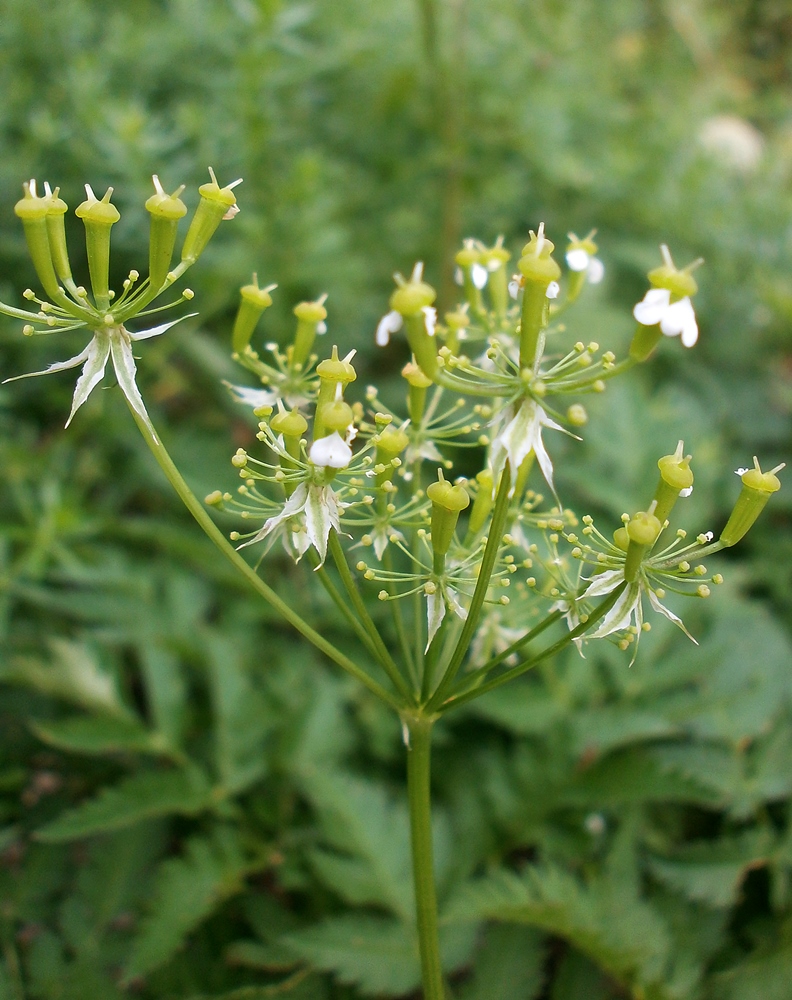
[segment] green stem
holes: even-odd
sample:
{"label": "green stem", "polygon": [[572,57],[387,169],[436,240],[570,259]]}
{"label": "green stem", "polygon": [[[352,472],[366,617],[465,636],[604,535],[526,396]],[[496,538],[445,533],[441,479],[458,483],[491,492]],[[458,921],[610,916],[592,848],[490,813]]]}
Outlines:
{"label": "green stem", "polygon": [[435,692],[427,704],[427,709],[431,711],[440,704],[443,698],[450,688],[463,661],[479,623],[479,619],[496,560],[509,510],[509,495],[511,484],[511,464],[507,461],[501,475],[501,479],[489,529],[487,542],[467,618],[448,667]]}
{"label": "green stem", "polygon": [[[396,583],[392,580],[388,580],[386,587],[392,599],[388,602],[390,605],[395,628],[405,662],[416,696],[419,690],[419,680],[405,626],[400,603],[397,599]],[[393,573],[393,561],[391,547],[388,546],[383,555],[383,563],[385,570],[389,573]]]}
{"label": "green stem", "polygon": [[311,549],[308,554],[316,576],[324,587],[326,592],[370,654],[377,659],[377,652],[369,634],[354,614],[342,595],[331,580],[324,566],[319,564],[319,554]]}
{"label": "green stem", "polygon": [[407,753],[407,773],[412,855],[416,905],[416,914],[422,972],[424,1000],[445,1000],[439,944],[436,892],[433,861],[430,784],[432,720],[422,716],[405,718],[409,734]]}
{"label": "green stem", "polygon": [[457,707],[486,693],[514,679],[559,652],[575,639],[581,636],[608,612],[616,602],[628,584],[622,583],[595,609],[588,619],[571,630],[561,639],[534,657],[519,663],[504,673],[474,689],[450,697],[438,710],[444,712]]}
{"label": "green stem", "polygon": [[334,646],[308,624],[260,578],[253,568],[242,558],[211,519],[201,503],[193,494],[158,437],[154,437],[143,419],[127,400],[131,412],[145,440],[165,475],[182,501],[209,538],[225,556],[271,606],[303,636],[335,663],[362,683],[372,692],[397,711],[403,707],[402,702],[370,676],[357,664]]}
{"label": "green stem", "polygon": [[336,531],[332,527],[329,534],[329,548],[345,588],[360,619],[373,644],[378,660],[397,690],[409,702],[412,696],[408,685],[384,643],[375,624],[371,618],[349,568],[347,560]]}
{"label": "green stem", "polygon": [[479,668],[465,676],[465,689],[475,683],[525,645],[530,642],[562,617],[562,611],[555,611],[522,637],[514,642],[498,654],[494,656]]}

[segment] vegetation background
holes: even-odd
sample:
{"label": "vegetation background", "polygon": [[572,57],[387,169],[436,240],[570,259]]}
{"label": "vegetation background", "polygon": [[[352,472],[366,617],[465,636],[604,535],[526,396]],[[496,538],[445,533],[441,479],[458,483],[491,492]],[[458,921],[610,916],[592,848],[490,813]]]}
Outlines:
{"label": "vegetation background", "polygon": [[[0,298],[15,304],[33,276],[13,209],[23,178],[49,179],[74,207],[85,183],[114,185],[123,220],[114,229],[116,280],[146,261],[149,175],[193,193],[210,163],[224,181],[242,175],[239,218],[223,228],[191,277],[202,319],[150,345],[140,366],[144,396],[195,491],[234,487],[228,456],[256,430],[220,384],[234,373],[227,345],[238,289],[254,271],[280,286],[263,336],[286,341],[294,302],[329,291],[329,343],[359,349],[360,375],[398,393],[399,345],[375,354],[372,331],[389,295],[391,272],[423,259],[445,305],[452,304],[449,261],[462,236],[504,237],[514,252],[542,219],[555,243],[596,226],[607,277],[570,320],[570,334],[623,351],[659,242],[669,243],[679,264],[700,255],[700,344],[689,353],[666,341],[654,362],[595,402],[583,444],[555,444],[564,501],[604,519],[644,505],[655,483],[654,461],[685,437],[697,476],[685,523],[695,531],[722,527],[739,489],[732,471],[756,453],[769,465],[788,459],[792,405],[792,14],[785,0],[391,0],[387,3],[256,0],[59,0],[3,0],[0,21]],[[223,564],[168,491],[115,391],[95,392],[67,434],[62,429],[73,382],[57,376],[0,389],[0,997],[39,1000],[293,996],[301,1000],[406,995],[417,988],[400,739],[395,721],[279,625]],[[656,624],[633,667],[611,646],[560,659],[501,698],[487,697],[443,727],[437,752],[436,804],[446,957],[454,991],[465,1000],[786,1000],[792,988],[792,685],[789,630],[792,607],[792,493],[787,484],[743,545],[719,563],[727,584],[685,616],[701,647]],[[15,322],[0,326],[3,376],[43,367],[72,345],[24,341]],[[339,630],[331,610],[306,584],[307,570],[276,561],[267,572],[327,633]]]}

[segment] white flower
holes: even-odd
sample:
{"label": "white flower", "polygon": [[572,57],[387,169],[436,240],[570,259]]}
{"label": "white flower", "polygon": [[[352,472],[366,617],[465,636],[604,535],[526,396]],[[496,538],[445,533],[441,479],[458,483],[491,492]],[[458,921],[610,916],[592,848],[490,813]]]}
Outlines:
{"label": "white flower", "polygon": [[5,382],[54,373],[83,366],[75,387],[71,410],[65,427],[68,427],[77,411],[88,398],[93,390],[103,378],[108,360],[112,358],[117,381],[133,410],[141,419],[155,440],[158,440],[135,381],[136,365],[131,346],[132,342],[145,340],[161,335],[176,324],[196,314],[190,314],[148,330],[135,333],[127,331],[122,325],[96,330],[91,340],[81,353],[68,360],[51,364],[43,370],[9,378]]}
{"label": "white flower", "polygon": [[560,284],[556,281],[551,281],[548,285],[546,291],[546,297],[549,299],[557,299],[560,289]]}
{"label": "white flower", "polygon": [[[637,640],[641,635],[644,620],[642,602],[642,596],[646,595],[652,608],[677,625],[694,644],[698,645],[697,641],[689,633],[681,619],[662,604],[642,571],[634,582],[628,584],[610,609],[605,615],[594,632],[587,634],[587,638],[602,638],[617,632],[623,631],[632,627],[636,638],[633,662],[637,653],[638,644]],[[581,600],[604,596],[611,593],[620,585],[624,583],[624,569],[620,568],[605,571],[592,577],[588,587],[581,597]]]}
{"label": "white flower", "polygon": [[642,301],[636,304],[633,311],[634,318],[644,326],[653,326],[659,323],[662,333],[667,336],[681,336],[682,344],[686,347],[692,347],[698,339],[698,327],[690,297],[685,297],[672,303],[670,290],[662,288],[652,288],[647,291]]}
{"label": "white flower", "polygon": [[471,280],[474,286],[480,290],[486,286],[489,276],[487,268],[478,263],[474,263],[471,267]]}
{"label": "white flower", "polygon": [[[255,544],[273,535],[288,531],[292,540],[296,542],[301,536],[317,550],[323,564],[326,557],[328,536],[331,528],[340,531],[339,512],[342,506],[330,486],[304,482],[299,484],[280,513],[268,519],[259,531],[239,548]],[[289,523],[294,519],[304,520],[305,532],[297,531]],[[300,556],[307,548],[307,544],[303,543],[297,546]]]}
{"label": "white flower", "polygon": [[445,583],[441,581],[436,589],[426,591],[427,609],[427,638],[426,651],[427,651],[446,614],[447,609],[451,611],[463,621],[467,619],[468,612],[459,601],[456,591]]}
{"label": "white flower", "polygon": [[602,262],[597,258],[592,256],[587,250],[582,247],[578,247],[570,250],[566,254],[566,260],[568,268],[575,272],[586,272],[586,277],[589,283],[594,284],[598,284],[603,280],[605,268]]}
{"label": "white flower", "polygon": [[399,331],[403,324],[403,318],[400,312],[394,310],[384,315],[379,322],[377,327],[375,339],[376,345],[382,347],[386,346],[389,342],[391,334]]}
{"label": "white flower", "polygon": [[538,403],[530,399],[524,399],[514,417],[494,439],[492,445],[492,465],[495,482],[507,458],[510,462],[512,486],[516,483],[517,476],[522,463],[532,450],[535,454],[543,474],[550,488],[555,492],[553,481],[553,465],[542,441],[542,428],[547,427],[567,433],[564,428],[550,418]]}
{"label": "white flower", "polygon": [[309,453],[309,458],[314,465],[339,469],[347,468],[352,458],[352,450],[336,431],[329,435],[318,439],[312,443]]}

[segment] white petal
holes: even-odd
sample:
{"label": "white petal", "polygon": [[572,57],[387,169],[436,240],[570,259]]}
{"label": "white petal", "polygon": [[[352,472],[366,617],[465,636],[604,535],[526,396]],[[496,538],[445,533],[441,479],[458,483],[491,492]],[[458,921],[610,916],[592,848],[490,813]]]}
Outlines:
{"label": "white petal", "polygon": [[637,605],[640,603],[641,595],[640,585],[636,582],[629,585],[618,598],[613,606],[601,621],[596,631],[590,634],[588,638],[602,638],[613,633],[627,628],[630,624]]}
{"label": "white petal", "polygon": [[695,338],[698,332],[693,309],[690,298],[686,297],[669,305],[666,309],[660,322],[661,330],[665,336],[677,336],[685,329],[690,327],[691,323],[695,331]]}
{"label": "white petal", "polygon": [[474,263],[471,267],[471,280],[475,287],[480,290],[486,286],[489,275],[487,269],[478,263]]}
{"label": "white petal", "polygon": [[391,311],[383,316],[377,327],[375,339],[377,346],[385,347],[389,342],[390,334],[396,332],[401,328],[403,320],[401,314],[396,311]]}
{"label": "white petal", "polygon": [[457,592],[449,586],[446,586],[445,591],[449,609],[463,621],[467,620],[468,614],[467,609],[463,606],[459,600]]}
{"label": "white petal", "polygon": [[692,494],[693,490],[693,486],[690,486],[681,490],[679,494],[680,498],[687,498]]}
{"label": "white petal", "polygon": [[577,272],[586,271],[589,265],[590,257],[589,253],[584,248],[578,248],[566,252],[566,261],[570,270]]}
{"label": "white petal", "polygon": [[336,431],[329,435],[318,439],[312,444],[309,453],[309,458],[314,465],[328,467],[336,469],[342,469],[347,467],[352,458],[352,450]]}
{"label": "white petal", "polygon": [[110,335],[110,349],[118,383],[131,406],[145,424],[155,441],[158,439],[135,381],[136,367],[131,348],[123,332],[116,332]]}
{"label": "white petal", "polygon": [[94,388],[103,378],[110,350],[109,339],[105,336],[101,338],[95,336],[89,344],[87,350],[88,355],[81,374],[76,384],[70,413],[65,426],[68,427],[76,412],[87,399]]}
{"label": "white petal", "polygon": [[741,477],[747,472],[750,471],[746,468],[737,468],[739,469],[735,470],[735,474]]}
{"label": "white petal", "polygon": [[445,616],[446,610],[445,600],[441,591],[439,589],[435,594],[426,594],[427,606],[427,626],[428,638],[425,651],[428,651],[430,645]]}
{"label": "white petal", "polygon": [[591,258],[588,264],[587,271],[587,279],[589,283],[595,285],[601,283],[604,277],[605,271],[604,263],[597,258]]}
{"label": "white petal", "polygon": [[275,406],[279,397],[275,391],[234,385],[226,381],[224,381],[236,401],[255,409],[266,406]]}
{"label": "white petal", "polygon": [[547,299],[553,299],[557,298],[560,290],[560,284],[556,281],[551,281],[547,287],[546,294]]}
{"label": "white petal", "polygon": [[651,589],[647,589],[648,598],[653,609],[663,615],[668,619],[673,622],[698,646],[697,640],[688,632],[681,619],[662,604]]}
{"label": "white petal", "polygon": [[644,299],[635,306],[633,310],[634,318],[644,326],[653,326],[661,321],[669,304],[670,298],[670,291],[666,289],[660,289],[652,288],[646,292]]}
{"label": "white petal", "polygon": [[223,220],[228,220],[232,219],[239,213],[240,209],[238,205],[235,204],[230,206],[226,212],[222,217]]}
{"label": "white petal", "polygon": [[327,331],[327,325],[325,321],[321,321],[317,324],[316,331],[316,335],[324,335]]}
{"label": "white petal", "polygon": [[509,294],[512,299],[516,299],[519,292],[520,284],[517,279],[512,279],[508,284],[508,290]]}
{"label": "white petal", "polygon": [[127,330],[126,332],[130,339],[135,342],[140,341],[158,336],[162,334],[184,320],[197,316],[199,313],[191,313],[151,329],[134,333]]}
{"label": "white petal", "polygon": [[256,543],[264,539],[276,529],[281,524],[304,510],[307,497],[307,487],[306,483],[300,483],[293,494],[287,501],[280,513],[268,519],[256,535],[238,547],[240,549]]}
{"label": "white petal", "polygon": [[622,569],[604,571],[592,577],[588,588],[581,596],[583,599],[588,598],[602,596],[614,590],[620,583],[624,582],[624,573]]}
{"label": "white petal", "polygon": [[52,363],[45,369],[40,371],[28,373],[8,378],[3,381],[3,384],[14,381],[26,378],[39,376],[75,368],[84,363],[88,358],[90,349],[94,341],[92,340],[78,355],[65,361]]}
{"label": "white petal", "polygon": [[437,318],[437,311],[434,307],[424,306],[422,310],[424,314],[425,320],[426,333],[430,336],[434,336],[435,334]]}
{"label": "white petal", "polygon": [[321,557],[321,564],[326,559],[327,539],[331,528],[339,529],[338,510],[333,490],[328,486],[320,487],[312,484],[308,490],[308,494],[305,506],[306,528],[312,543]]}

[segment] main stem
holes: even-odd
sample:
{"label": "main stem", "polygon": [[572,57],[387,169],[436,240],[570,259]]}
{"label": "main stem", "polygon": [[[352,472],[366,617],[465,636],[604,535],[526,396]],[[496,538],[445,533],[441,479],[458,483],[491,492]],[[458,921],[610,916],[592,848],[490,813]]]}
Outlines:
{"label": "main stem", "polygon": [[407,776],[413,870],[416,905],[416,913],[422,973],[424,1000],[445,1000],[438,932],[437,905],[433,860],[430,783],[432,720],[422,716],[410,716],[405,719],[410,738],[407,753]]}

